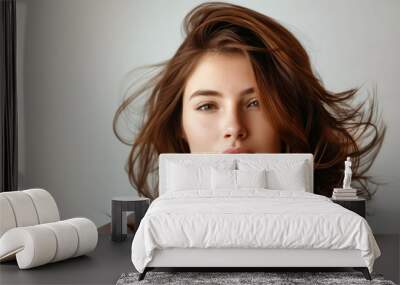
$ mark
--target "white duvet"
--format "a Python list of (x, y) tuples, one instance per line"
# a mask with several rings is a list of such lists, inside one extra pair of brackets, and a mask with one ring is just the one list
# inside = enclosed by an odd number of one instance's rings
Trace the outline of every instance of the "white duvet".
[(135, 235), (132, 245), (132, 261), (136, 269), (141, 273), (152, 259), (154, 250), (168, 248), (273, 248), (332, 249), (358, 249), (370, 272), (372, 272), (374, 260), (381, 255), (369, 225), (364, 218), (332, 202), (329, 198), (311, 193), (295, 191), (284, 191), (260, 189), (242, 189), (238, 191), (220, 191), (216, 194), (196, 191), (186, 191), (166, 193), (153, 201), (141, 223)]

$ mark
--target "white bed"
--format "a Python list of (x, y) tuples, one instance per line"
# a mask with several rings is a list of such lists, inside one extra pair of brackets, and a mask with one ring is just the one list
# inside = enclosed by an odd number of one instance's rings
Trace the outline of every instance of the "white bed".
[[(264, 267), (351, 267), (361, 270), (366, 278), (370, 279), (374, 261), (381, 254), (365, 218), (358, 215), (334, 203), (328, 198), (313, 194), (313, 158), (311, 154), (161, 154), (159, 160), (159, 198), (154, 200), (138, 228), (132, 244), (132, 261), (137, 270), (142, 273), (140, 279), (144, 278), (145, 272), (156, 267)], [(210, 165), (215, 167), (212, 174), (208, 171)], [(230, 183), (230, 174), (235, 175), (232, 179), (233, 187)]]

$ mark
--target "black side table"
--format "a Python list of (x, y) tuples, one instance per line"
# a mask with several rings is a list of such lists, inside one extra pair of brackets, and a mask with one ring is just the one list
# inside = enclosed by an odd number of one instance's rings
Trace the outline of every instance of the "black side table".
[(335, 199), (331, 198), (331, 199), (333, 202), (338, 204), (345, 208), (350, 210), (358, 214), (364, 218), (366, 217), (366, 199), (364, 198), (358, 198), (357, 200), (345, 199)]
[(112, 221), (111, 225), (112, 237), (111, 236), (112, 241), (124, 241), (127, 237), (127, 219), (126, 212), (131, 211), (135, 212), (135, 218), (136, 228), (139, 226), (140, 222), (144, 216), (150, 204), (150, 199), (146, 198), (137, 197), (129, 196), (123, 196), (119, 197), (114, 197), (112, 200)]

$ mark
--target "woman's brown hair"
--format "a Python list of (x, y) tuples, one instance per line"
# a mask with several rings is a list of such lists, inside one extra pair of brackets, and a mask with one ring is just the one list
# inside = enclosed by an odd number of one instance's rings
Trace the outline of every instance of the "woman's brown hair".
[[(370, 168), (382, 144), (386, 128), (377, 115), (376, 96), (357, 104), (352, 104), (360, 89), (353, 89), (337, 93), (326, 90), (317, 76), (313, 73), (308, 54), (294, 35), (272, 18), (244, 7), (225, 3), (214, 2), (202, 4), (194, 8), (184, 19), (185, 39), (171, 59), (154, 67), (161, 67), (160, 71), (142, 88), (125, 99), (116, 112), (113, 124), (114, 132), (121, 141), (132, 146), (126, 167), (130, 181), (140, 194), (153, 199), (158, 196), (157, 183), (154, 188), (149, 185), (148, 176), (158, 171), (158, 154), (163, 153), (190, 153), (189, 146), (182, 136), (182, 126), (181, 121), (183, 92), (187, 80), (202, 55), (207, 52), (235, 52), (245, 54), (251, 62), (259, 89), (263, 95), (261, 102), (269, 112), (274, 127), (280, 136), (283, 151), (293, 153), (314, 153), (314, 193), (331, 197), (333, 187), (339, 187), (343, 177), (344, 162), (349, 155), (353, 161), (353, 179), (369, 199), (372, 193), (368, 183), (378, 184), (365, 174)], [(116, 125), (121, 114), (132, 102), (147, 91), (151, 92), (144, 107), (143, 125), (132, 143), (125, 140), (118, 134)]]

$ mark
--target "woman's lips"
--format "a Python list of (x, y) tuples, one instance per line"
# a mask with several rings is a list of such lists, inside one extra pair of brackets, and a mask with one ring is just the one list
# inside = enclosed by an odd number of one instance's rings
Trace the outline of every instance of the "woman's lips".
[(223, 153), (231, 154), (242, 153), (250, 153), (252, 152), (244, 148), (232, 148), (230, 149), (226, 149)]

